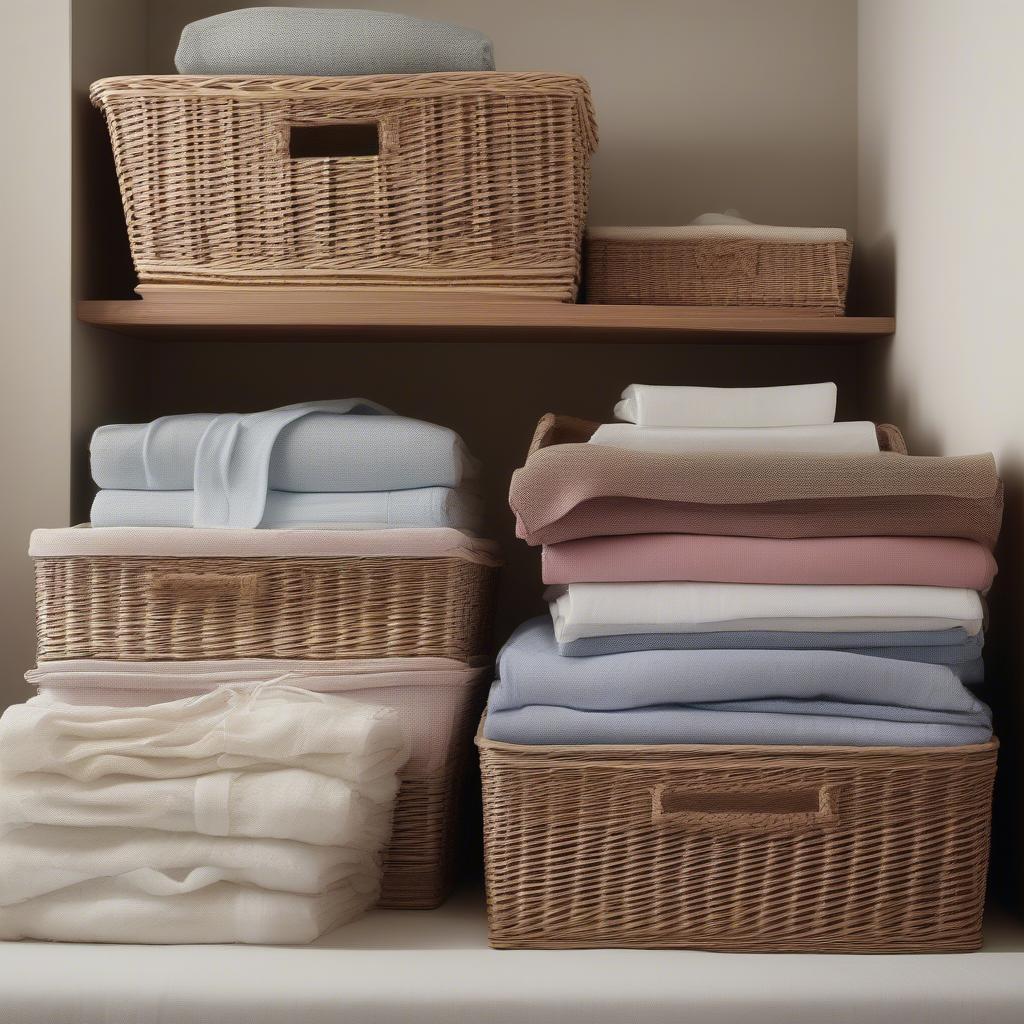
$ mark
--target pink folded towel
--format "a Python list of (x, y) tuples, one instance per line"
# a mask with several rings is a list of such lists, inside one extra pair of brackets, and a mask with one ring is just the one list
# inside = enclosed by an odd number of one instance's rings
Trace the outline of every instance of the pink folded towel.
[(671, 534), (638, 534), (621, 536), (585, 538), (543, 547), (543, 581), (550, 584), (593, 582), (672, 581), (779, 584), (917, 585), (988, 590), (996, 571), (995, 559), (981, 544), (964, 539), (921, 537), (855, 537), (792, 539)]

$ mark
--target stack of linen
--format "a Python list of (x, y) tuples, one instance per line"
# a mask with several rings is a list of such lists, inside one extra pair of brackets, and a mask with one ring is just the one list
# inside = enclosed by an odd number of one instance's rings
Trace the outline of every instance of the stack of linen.
[(510, 497), (519, 537), (542, 548), (552, 618), (527, 622), (501, 652), (483, 734), (489, 739), (523, 744), (686, 743), (937, 746), (979, 743), (991, 738), (990, 711), (963, 686), (982, 681), (982, 600), (996, 569), (991, 553), (1002, 516), (1002, 489), (992, 456), (909, 457), (898, 429), (866, 423), (834, 423), (836, 386), (824, 384), (762, 389), (628, 387), (615, 413), (628, 423), (602, 425), (548, 415), (541, 420), (525, 466), (513, 476)]
[(475, 533), (479, 531), (480, 500), (472, 488), (479, 468), (456, 433), (447, 428), (397, 415), (371, 401), (351, 399), (305, 403), (248, 415), (187, 414), (164, 417), (147, 424), (110, 425), (96, 429), (91, 442), (91, 475), (99, 488), (91, 512), (92, 526), (226, 527), (372, 529), (449, 527)]
[(305, 943), (373, 905), (379, 893), (381, 852), (390, 834), (391, 810), (408, 745), (393, 710), (272, 684), (250, 688), (224, 687), (202, 697), (129, 709), (64, 705), (43, 695), (7, 710), (0, 721), (0, 939), (166, 943), (226, 942)]

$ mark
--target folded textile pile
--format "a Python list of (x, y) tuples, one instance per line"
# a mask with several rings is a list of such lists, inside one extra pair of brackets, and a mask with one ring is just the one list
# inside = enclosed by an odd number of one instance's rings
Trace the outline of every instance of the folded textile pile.
[(205, 942), (302, 943), (353, 917), (376, 902), (380, 887), (381, 853), (389, 837), (399, 771), (408, 757), (408, 744), (395, 712), (379, 706), (273, 683), (253, 687), (223, 686), (202, 696), (141, 707), (76, 706), (42, 695), (8, 709), (0, 720), (0, 855), (5, 867), (0, 884), (0, 938), (162, 943)]
[(480, 523), (480, 502), (473, 488), (479, 467), (457, 434), (447, 428), (391, 414), (382, 406), (360, 399), (306, 403), (247, 415), (187, 414), (163, 417), (148, 424), (110, 425), (97, 428), (91, 442), (91, 474), (99, 489), (90, 515), (93, 526), (228, 527), (368, 529), (451, 527), (477, 533)]
[(493, 44), (483, 33), (454, 25), (381, 11), (308, 8), (261, 7), (228, 11), (185, 25), (174, 61), (182, 75), (324, 75), (333, 76), (494, 70)]
[(825, 385), (735, 390), (630, 386), (615, 410), (624, 423), (601, 426), (558, 416), (541, 419), (525, 466), (513, 475), (510, 497), (519, 536), (542, 549), (552, 621), (528, 623), (512, 636), (501, 655), (484, 728), (486, 738), (520, 743), (714, 743), (926, 746), (980, 743), (991, 737), (989, 710), (963, 687), (983, 681), (982, 597), (997, 570), (991, 553), (1002, 513), (1002, 489), (991, 455), (929, 459), (909, 456), (899, 431), (888, 425), (834, 423), (836, 387)]

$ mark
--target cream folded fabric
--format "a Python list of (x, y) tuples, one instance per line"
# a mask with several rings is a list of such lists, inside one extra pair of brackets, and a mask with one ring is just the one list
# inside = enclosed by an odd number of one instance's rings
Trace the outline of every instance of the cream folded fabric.
[(249, 688), (223, 687), (202, 696), (148, 706), (123, 708), (72, 706), (41, 695), (7, 709), (0, 720), (0, 755), (5, 773), (50, 772), (81, 781), (91, 781), (115, 774), (153, 779), (188, 778), (220, 770), (279, 767), (300, 768), (360, 783), (393, 775), (407, 760), (409, 746), (393, 709), (277, 684), (267, 684)]
[[(366, 892), (375, 886), (380, 873), (379, 851), (387, 842), (391, 821), (385, 817), (374, 834), (352, 836), (353, 844), (342, 847), (306, 844), (278, 839), (241, 838), (129, 828), (89, 828), (42, 825), (7, 826), (0, 836), (0, 906), (8, 906), (85, 882), (105, 878), (118, 879), (152, 896), (174, 896), (197, 892), (223, 881), (277, 891), (315, 895), (344, 882)], [(321, 813), (309, 806), (307, 814)]]
[(352, 919), (377, 902), (377, 886), (364, 892), (347, 883), (316, 897), (246, 887), (222, 882), (195, 892), (174, 896), (152, 895), (121, 879), (102, 879), (77, 885), (0, 910), (0, 940), (37, 939), (54, 941), (170, 944), (193, 943), (227, 943), (298, 944), (311, 942), (321, 934)]
[(674, 427), (645, 427), (624, 423), (602, 424), (587, 443), (628, 450), (669, 453), (757, 451), (807, 453), (878, 453), (879, 447), (875, 423), (856, 421), (809, 426), (790, 426), (754, 428)]
[(848, 241), (848, 234), (845, 229), (837, 228), (754, 224), (739, 218), (715, 221), (702, 220), (710, 215), (704, 215), (691, 224), (674, 226), (596, 226), (587, 229), (587, 238), (591, 240), (622, 241), (681, 241), (740, 240), (744, 239), (796, 243), (831, 243)]
[(73, 826), (91, 831), (134, 829), (260, 839), (285, 839), (318, 846), (353, 845), (371, 850), (374, 839), (386, 838), (398, 779), (386, 777), (356, 788), (342, 779), (299, 769), (275, 769), (267, 771), (217, 772), (189, 778), (141, 779), (113, 776), (85, 783), (50, 772), (0, 773), (0, 827), (18, 824)]
[(753, 388), (720, 388), (631, 384), (623, 391), (621, 401), (615, 405), (615, 418), (646, 427), (693, 427), (752, 428), (824, 425), (834, 423), (838, 388), (833, 382), (816, 384)]
[(566, 643), (585, 637), (641, 633), (676, 633), (753, 630), (823, 632), (936, 630), (962, 627), (972, 636), (981, 630), (984, 614), (978, 593), (967, 589), (909, 586), (782, 585), (656, 582), (652, 583), (584, 583), (549, 589), (550, 609), (558, 643)]

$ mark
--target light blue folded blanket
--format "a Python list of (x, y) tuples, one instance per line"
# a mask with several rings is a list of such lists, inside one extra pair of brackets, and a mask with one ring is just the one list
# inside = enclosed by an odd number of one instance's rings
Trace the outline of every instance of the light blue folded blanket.
[(638, 652), (581, 659), (560, 657), (549, 618), (534, 619), (519, 628), (500, 653), (484, 731), (486, 738), (521, 743), (805, 743), (870, 745), (936, 745), (982, 742), (992, 734), (989, 709), (968, 692), (948, 667), (874, 657), (839, 651), (789, 650), (687, 650)]
[(221, 75), (328, 75), (332, 76), (494, 70), (492, 42), (483, 33), (455, 25), (386, 12), (362, 10), (306, 8), (262, 7), (229, 11), (188, 24), (183, 31), (174, 61), (182, 74)]
[(984, 682), (983, 637), (981, 633), (971, 636), (962, 628), (932, 631), (874, 632), (812, 632), (744, 631), (677, 634), (624, 634), (585, 638), (557, 645), (562, 657), (587, 658), (623, 653), (662, 650), (710, 650), (733, 649), (760, 650), (808, 650), (841, 651), (867, 656), (948, 666), (963, 683), (974, 685)]
[[(438, 487), (386, 492), (332, 493), (299, 493), (270, 491), (264, 497), (261, 519), (254, 525), (266, 529), (326, 528), (353, 529), (425, 528), (449, 527), (472, 533), (480, 532), (480, 501), (476, 496), (460, 490)], [(190, 527), (194, 526), (195, 496), (194, 491), (144, 491), (104, 490), (97, 493), (91, 511), (92, 526)]]

